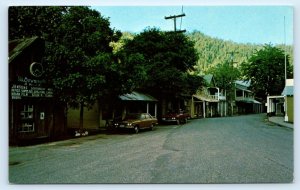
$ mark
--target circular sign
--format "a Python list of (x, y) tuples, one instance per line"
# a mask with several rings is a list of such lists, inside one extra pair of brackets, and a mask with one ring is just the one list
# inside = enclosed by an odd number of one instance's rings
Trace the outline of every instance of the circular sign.
[(41, 63), (33, 62), (30, 66), (30, 72), (33, 76), (38, 77), (42, 76), (42, 75), (44, 71), (43, 72), (43, 67)]

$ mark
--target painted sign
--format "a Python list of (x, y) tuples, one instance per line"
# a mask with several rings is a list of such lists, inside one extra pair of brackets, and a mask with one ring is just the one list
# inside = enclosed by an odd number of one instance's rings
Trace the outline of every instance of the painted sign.
[(13, 84), (11, 88), (11, 98), (14, 99), (22, 99), (22, 97), (44, 97), (48, 98), (53, 97), (53, 89), (48, 87), (46, 87), (46, 82), (47, 81), (43, 80), (32, 79), (24, 77), (19, 77), (18, 80), (18, 84)]

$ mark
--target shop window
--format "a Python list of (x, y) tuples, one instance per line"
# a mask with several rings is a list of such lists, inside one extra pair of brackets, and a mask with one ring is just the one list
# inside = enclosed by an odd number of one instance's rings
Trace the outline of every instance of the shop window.
[(23, 110), (22, 109), (20, 116), (21, 114), (21, 118), (22, 122), (20, 127), (19, 132), (34, 132), (34, 109), (33, 105), (24, 105)]

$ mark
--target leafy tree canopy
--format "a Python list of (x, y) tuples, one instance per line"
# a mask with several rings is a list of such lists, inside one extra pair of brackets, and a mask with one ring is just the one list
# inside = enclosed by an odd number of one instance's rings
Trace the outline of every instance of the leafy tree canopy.
[(229, 97), (233, 95), (232, 93), (234, 86), (234, 82), (241, 77), (241, 74), (238, 68), (233, 66), (233, 63), (231, 62), (223, 62), (225, 63), (221, 63), (214, 67), (213, 67), (209, 70), (211, 74), (213, 74), (215, 79), (216, 85), (216, 86), (227, 91), (227, 95), (229, 98), (230, 99), (234, 97)]
[[(258, 51), (254, 54), (251, 57), (248, 61), (242, 65), (242, 70), (243, 74), (246, 78), (251, 80), (251, 86), (257, 97), (261, 98), (261, 99), (265, 100), (268, 95), (280, 95), (284, 87), (285, 83), (285, 58), (284, 51), (278, 48), (271, 45), (265, 45), (264, 48)], [(286, 60), (287, 70), (287, 77), (292, 79), (293, 75), (293, 69), (289, 62), (289, 57), (288, 55)]]
[[(189, 77), (186, 71), (192, 70), (198, 58), (197, 54), (194, 48), (194, 43), (188, 39), (185, 35), (181, 33), (163, 32), (155, 28), (149, 28), (137, 35), (131, 40), (126, 40), (121, 51), (118, 53), (122, 60), (127, 60), (125, 61), (127, 65), (138, 66), (145, 75), (143, 77), (144, 80), (139, 81), (139, 85), (135, 86), (158, 96), (162, 93), (171, 93), (176, 96), (184, 93), (185, 94), (191, 90), (193, 91), (194, 86), (197, 82), (201, 84), (202, 78), (195, 76)], [(129, 57), (139, 54), (140, 58), (139, 62), (128, 60)]]
[(64, 11), (65, 13), (68, 7), (52, 6), (13, 6), (9, 8), (9, 40), (20, 39), (25, 37), (29, 37), (38, 36), (43, 38), (49, 41), (53, 40), (55, 36), (54, 32), (59, 26), (61, 22)]
[(54, 87), (54, 91), (57, 98), (62, 101), (73, 107), (80, 106), (81, 110), (80, 116), (81, 123), (80, 129), (82, 126), (83, 107), (93, 105), (97, 99), (101, 97), (121, 94), (124, 88), (121, 82), (119, 83), (122, 72), (118, 67), (116, 60), (112, 54), (112, 49), (109, 42), (117, 41), (121, 35), (121, 33), (110, 28), (110, 21), (98, 12), (82, 6), (76, 7), (40, 7), (10, 7), (9, 11), (10, 39), (37, 36), (44, 38), (46, 42), (46, 46), (44, 62), (48, 65), (48, 69), (46, 73), (48, 80), (50, 80)]

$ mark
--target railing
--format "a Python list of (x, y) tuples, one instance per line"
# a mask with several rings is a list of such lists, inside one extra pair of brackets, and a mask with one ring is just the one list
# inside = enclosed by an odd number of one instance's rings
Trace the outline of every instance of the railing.
[(246, 97), (242, 96), (238, 96), (234, 99), (237, 101), (246, 100), (250, 98), (251, 99), (255, 98), (252, 96)]
[(208, 98), (215, 100), (218, 100), (218, 95), (208, 95)]
[(197, 94), (205, 98), (212, 100), (226, 100), (226, 96), (224, 96), (220, 93), (219, 92), (219, 97), (217, 93), (215, 95), (211, 95), (206, 91), (202, 91), (199, 93)]

